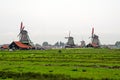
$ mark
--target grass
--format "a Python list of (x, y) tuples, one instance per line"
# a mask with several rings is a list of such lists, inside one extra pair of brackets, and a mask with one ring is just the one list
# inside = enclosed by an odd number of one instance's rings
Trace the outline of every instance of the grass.
[(57, 50), (59, 49), (51, 50), (20, 50), (22, 51), (17, 50), (12, 52), (6, 51), (0, 51), (0, 79), (7, 80), (16, 80), (16, 78), (20, 80), (33, 80), (31, 79), (38, 80), (79, 80), (85, 80), (100, 79), (105, 80), (112, 79), (119, 80), (120, 78), (120, 50), (112, 49), (114, 50), (106, 49), (92, 49), (86, 48), (88, 49), (65, 49)]

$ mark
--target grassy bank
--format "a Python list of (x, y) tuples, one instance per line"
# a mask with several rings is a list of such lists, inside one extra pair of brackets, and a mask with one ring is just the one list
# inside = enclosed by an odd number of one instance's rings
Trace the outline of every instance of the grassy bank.
[(31, 79), (40, 80), (71, 80), (96, 79), (104, 79), (102, 80), (111, 79), (115, 79), (119, 80), (120, 78), (120, 50), (101, 49), (63, 49), (57, 50), (35, 50), (17, 51), (10, 52), (8, 51), (0, 51), (0, 78), (4, 80), (22, 80), (33, 80)]

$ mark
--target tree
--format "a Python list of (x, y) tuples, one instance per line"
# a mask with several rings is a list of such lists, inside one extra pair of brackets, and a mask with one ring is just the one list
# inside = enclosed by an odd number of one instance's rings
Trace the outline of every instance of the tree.
[(42, 46), (48, 46), (49, 45), (48, 42), (43, 42)]
[(59, 47), (59, 45), (60, 47), (59, 42), (57, 42), (53, 45)]
[(60, 46), (65, 46), (65, 43), (64, 43), (60, 41)]

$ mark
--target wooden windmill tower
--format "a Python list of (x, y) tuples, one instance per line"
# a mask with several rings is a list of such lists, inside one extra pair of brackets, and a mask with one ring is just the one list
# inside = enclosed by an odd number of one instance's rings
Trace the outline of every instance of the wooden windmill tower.
[(74, 38), (70, 36), (70, 30), (69, 32), (69, 36), (67, 37), (65, 37), (65, 39), (69, 39), (68, 40), (65, 47), (68, 48), (66, 47), (71, 48), (75, 46), (74, 42)]
[(26, 27), (24, 27), (22, 21), (20, 27), (20, 32), (18, 36), (19, 36), (19, 41), (24, 44), (28, 45), (33, 46), (33, 44), (30, 39), (27, 31), (23, 29)]

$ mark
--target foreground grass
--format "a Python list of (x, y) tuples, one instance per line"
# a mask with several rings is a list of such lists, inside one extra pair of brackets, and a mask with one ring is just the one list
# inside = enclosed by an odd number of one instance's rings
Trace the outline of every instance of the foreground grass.
[(120, 50), (99, 49), (98, 49), (63, 49), (59, 50), (46, 50), (40, 51), (36, 50), (20, 51), (8, 52), (10, 51), (0, 51), (0, 79), (7, 80), (33, 80), (31, 79), (38, 80), (77, 80), (81, 80), (85, 79), (89, 80), (94, 79), (104, 79), (102, 80), (110, 79), (114, 79), (119, 80), (120, 78)]

